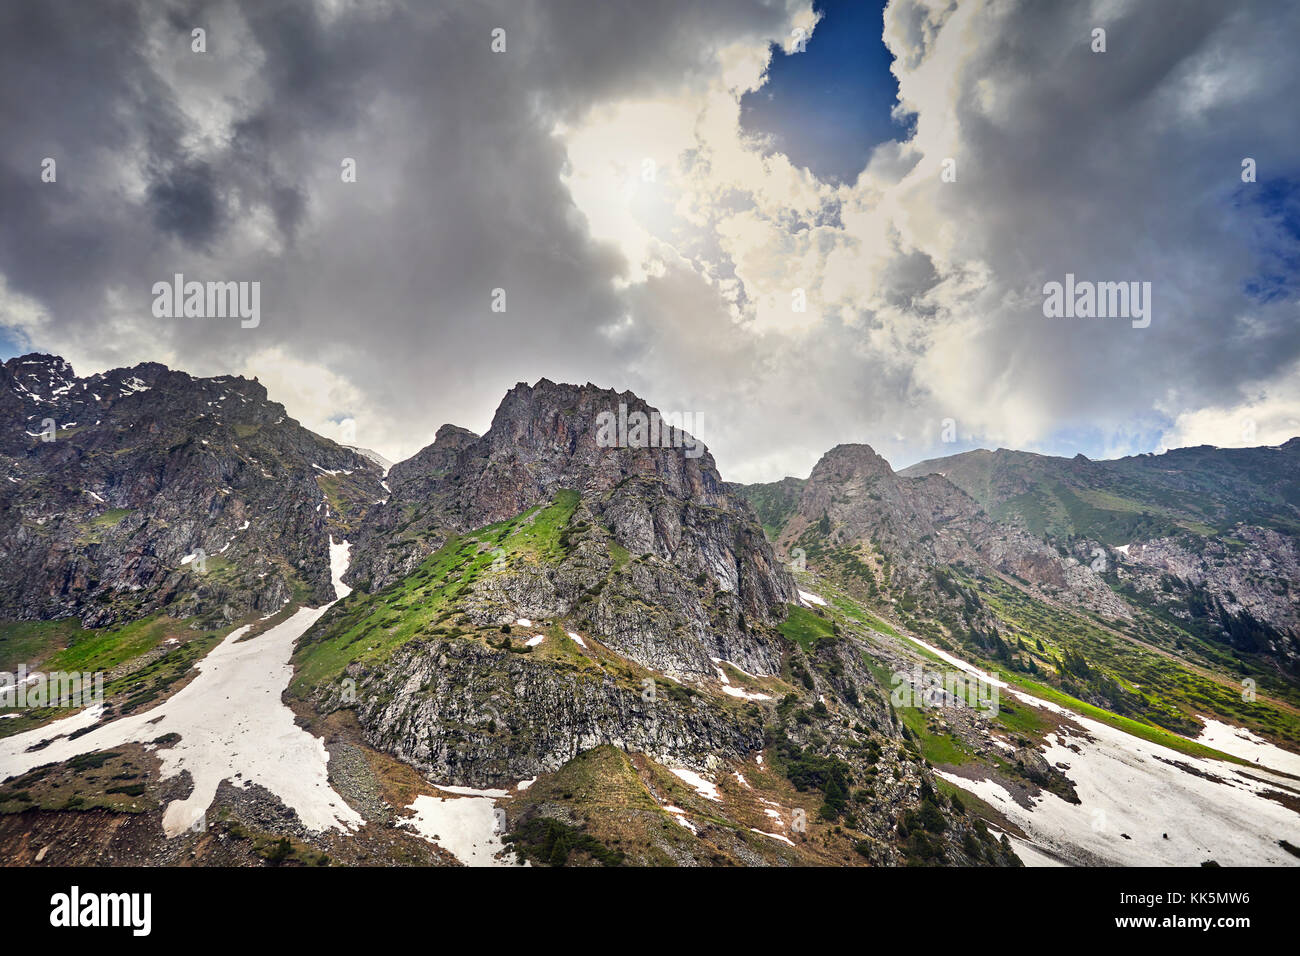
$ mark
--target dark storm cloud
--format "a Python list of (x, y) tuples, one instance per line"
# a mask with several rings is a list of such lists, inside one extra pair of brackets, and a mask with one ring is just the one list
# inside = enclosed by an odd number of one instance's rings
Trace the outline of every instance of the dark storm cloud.
[[(24, 4), (7, 7), (0, 45), (4, 89), (22, 93), (22, 110), (3, 118), (0, 191), (6, 209), (0, 266), (12, 289), (39, 300), (50, 314), (50, 342), (72, 333), (106, 361), (145, 358), (148, 347), (166, 349), (188, 364), (217, 353), (228, 363), (272, 347), (324, 361), (397, 418), (408, 417), (431, 434), (430, 405), (446, 405), (448, 415), (477, 413), (516, 380), (547, 375), (619, 381), (602, 328), (624, 311), (609, 281), (625, 267), (616, 251), (594, 245), (559, 178), (566, 159), (552, 126), (603, 97), (664, 89), (705, 68), (718, 44), (782, 31), (786, 16), (780, 5), (734, 0), (692, 8), (675, 3), (313, 4), (258, 1), (237, 4)], [(148, 312), (151, 283), (179, 271), (197, 278), (255, 278), (263, 281), (266, 316), (256, 336), (211, 323), (159, 324)], [(121, 289), (126, 322), (94, 323), (108, 287)], [(40, 188), (39, 159), (47, 153), (59, 157), (59, 187)], [(358, 183), (341, 184), (338, 165), (345, 156), (357, 160)], [(494, 55), (488, 46), (492, 28), (506, 29), (508, 52)], [(205, 28), (207, 53), (190, 52), (191, 28)], [(506, 314), (488, 310), (496, 287), (508, 293)], [(483, 383), (469, 398), (465, 382)]]
[(149, 188), (149, 203), (154, 215), (154, 223), (161, 232), (173, 234), (191, 245), (204, 245), (216, 235), (218, 224), (218, 198), (211, 166), (204, 161), (180, 166), (158, 174)]
[[(120, 109), (132, 117), (153, 84), (137, 58), (140, 23), (133, 4), (108, 2), (85, 5), (22, 3), (0, 5), (0, 88), (5, 91), (5, 106), (0, 115), (0, 267), (9, 284), (56, 308), (85, 315), (84, 308), (101, 295), (103, 282), (121, 268), (111, 237), (129, 215), (125, 203), (110, 190), (98, 196), (78, 189), (40, 187), (41, 161), (46, 157), (56, 158), (59, 183), (104, 182), (99, 158), (125, 149), (130, 140)], [(81, 281), (74, 283), (70, 263), (76, 263)]]
[[(571, 162), (563, 131), (610, 101), (672, 95), (716, 77), (719, 51), (740, 42), (760, 50), (789, 35), (790, 11), (777, 0), (415, 3), (197, 2), (178, 4), (57, 1), (0, 6), (0, 271), (10, 295), (37, 302), (49, 318), (27, 335), (95, 366), (162, 358), (210, 375), (273, 356), (302, 362), (304, 393), (323, 368), (351, 387), (318, 411), (327, 418), (369, 409), (356, 441), (413, 451), (445, 420), (481, 428), (507, 387), (542, 377), (636, 388), (656, 403), (704, 413), (719, 461), (805, 471), (816, 451), (843, 440), (872, 440), (920, 458), (919, 433), (956, 402), (994, 423), (997, 388), (1067, 424), (1090, 418), (1116, 427), (1177, 392), (1179, 407), (1233, 399), (1245, 385), (1275, 376), (1297, 358), (1293, 298), (1242, 289), (1284, 290), (1286, 219), (1263, 207), (1246, 224), (1231, 214), (1240, 156), (1255, 155), (1269, 176), (1296, 176), (1298, 78), (1287, 39), (1298, 30), (1296, 7), (1260, 4), (1113, 5), (1105, 57), (1087, 52), (1091, 7), (1051, 4), (962, 5), (895, 3), (900, 69), (926, 63), (951, 25), (974, 8), (977, 26), (952, 61), (951, 98), (929, 104), (918, 120), (918, 138), (945, 116), (961, 128), (960, 184), (916, 206), (958, 238), (949, 246), (898, 236), (864, 283), (897, 317), (834, 309), (809, 339), (755, 331), (746, 324), (765, 277), (728, 260), (714, 231), (670, 237), (681, 254), (743, 284), (730, 300), (686, 262), (670, 257), (661, 274), (626, 285), (629, 266), (618, 246), (595, 241), (564, 180)], [(1142, 340), (1026, 319), (1024, 293), (1068, 272), (1160, 280), (1158, 327)], [(255, 331), (218, 321), (153, 319), (149, 289), (178, 271), (190, 278), (260, 280), (264, 316)], [(874, 155), (870, 188), (886, 194), (918, 167), (920, 149), (884, 144)], [(879, 195), (852, 198), (846, 188), (799, 222), (846, 232), (853, 204), (875, 216)], [(931, 337), (972, 314), (981, 320), (940, 363)], [(711, 223), (750, 205), (752, 183), (714, 194)], [(58, 184), (39, 182), (44, 156), (58, 159)], [(972, 384), (956, 398), (939, 387), (955, 377)], [(206, 30), (207, 53), (190, 51), (193, 28)], [(357, 183), (340, 181), (343, 158), (356, 160)], [(506, 30), (507, 52), (490, 51), (492, 29)], [(489, 309), (496, 288), (506, 290), (507, 312)], [(800, 466), (768, 458), (789, 447)]]

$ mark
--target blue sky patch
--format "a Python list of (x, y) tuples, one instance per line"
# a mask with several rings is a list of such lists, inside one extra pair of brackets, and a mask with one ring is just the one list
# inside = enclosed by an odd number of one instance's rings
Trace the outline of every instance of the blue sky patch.
[(892, 56), (882, 41), (884, 3), (877, 0), (825, 0), (814, 5), (822, 16), (803, 53), (789, 54), (774, 48), (767, 84), (743, 98), (741, 120), (745, 132), (770, 136), (774, 146), (796, 165), (807, 167), (822, 180), (853, 182), (866, 164), (875, 145), (893, 139), (907, 139), (911, 129), (890, 117), (899, 90), (890, 69)]

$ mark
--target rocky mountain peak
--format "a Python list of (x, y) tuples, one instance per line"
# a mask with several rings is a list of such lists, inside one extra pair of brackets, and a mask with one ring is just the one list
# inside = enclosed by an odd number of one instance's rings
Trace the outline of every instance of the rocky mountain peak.
[(711, 657), (731, 659), (754, 672), (771, 673), (780, 660), (776, 640), (757, 631), (783, 618), (783, 604), (794, 596), (793, 582), (775, 557), (750, 506), (726, 488), (705, 446), (680, 427), (688, 421), (665, 416), (634, 394), (587, 385), (558, 384), (542, 378), (534, 385), (519, 383), (506, 394), (484, 436), (444, 425), (433, 444), (390, 471), (391, 497), (368, 514), (363, 537), (352, 550), (353, 578), (373, 591), (403, 578), (450, 539), (571, 497), (564, 553), (551, 558), (560, 564), (543, 577), (532, 567), (496, 577), (478, 613), (490, 620), (553, 618), (573, 611), (589, 588), (590, 619), (607, 641), (638, 662), (683, 673), (712, 673)]
[(813, 469), (810, 480), (824, 480), (833, 476), (840, 479), (853, 475), (866, 477), (893, 476), (894, 472), (888, 461), (874, 451), (872, 447), (866, 444), (840, 444), (827, 451)]
[[(24, 426), (0, 431), (0, 613), (16, 619), (77, 616), (90, 627), (159, 609), (231, 620), (248, 611), (277, 609), (296, 586), (329, 598), (328, 537), (345, 533), (345, 517), (380, 497), (379, 469), (366, 458), (300, 427), (258, 382), (235, 376), (196, 378), (154, 362), (78, 377), (61, 357), (36, 355), (9, 360), (0, 387), (0, 412)], [(201, 554), (212, 558), (206, 565), (195, 564)]]
[(457, 447), (462, 447), (469, 442), (477, 439), (479, 435), (463, 427), (448, 423), (440, 426), (436, 433), (435, 444)]

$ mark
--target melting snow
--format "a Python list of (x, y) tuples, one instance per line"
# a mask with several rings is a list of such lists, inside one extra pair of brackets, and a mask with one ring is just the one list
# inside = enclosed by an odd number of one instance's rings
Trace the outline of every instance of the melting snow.
[(1044, 790), (1030, 809), (1023, 808), (994, 780), (969, 780), (941, 770), (936, 774), (989, 802), (1025, 831), (1036, 848), (1045, 853), (1086, 864), (1196, 866), (1210, 858), (1224, 865), (1294, 865), (1295, 860), (1276, 843), (1279, 838), (1300, 843), (1300, 816), (1262, 794), (1273, 790), (1300, 796), (1296, 780), (1275, 776), (1262, 768), (1250, 770), (1219, 760), (1192, 757), (1141, 739), (1018, 690), (947, 653), (914, 638), (910, 639), (959, 669), (991, 681), (1022, 702), (1066, 716), (1086, 730), (1088, 737), (1050, 734), (1042, 753), (1049, 764), (1059, 765), (1074, 784), (1081, 803), (1074, 805)]
[(1041, 851), (1031, 843), (1007, 833), (1006, 835), (1014, 850), (1027, 867), (1061, 867), (1067, 865), (1053, 857)]
[(793, 847), (796, 845), (786, 836), (780, 834), (770, 833), (751, 827), (751, 831), (770, 838), (784, 842)]
[(510, 791), (497, 788), (481, 789), (451, 785), (443, 785), (433, 784), (436, 788), (444, 792), (462, 796), (473, 796), (478, 797), (501, 798), (508, 796)]
[(720, 803), (721, 799), (718, 793), (717, 785), (691, 770), (683, 768), (669, 768), (671, 772), (697, 791), (700, 795)]
[(722, 687), (722, 691), (726, 694), (733, 697), (748, 700), (768, 700), (772, 699), (771, 695), (758, 692), (750, 692), (743, 689), (728, 684)]
[[(434, 785), (440, 790), (457, 796), (453, 799), (426, 795), (417, 796), (408, 808), (414, 815), (399, 822), (415, 830), (421, 837), (449, 851), (461, 862), (471, 866), (513, 866), (513, 858), (499, 856), (504, 848), (495, 801), (510, 796), (510, 791), (503, 789), (480, 789), (448, 785)], [(526, 790), (537, 778), (518, 782), (516, 791)]]
[(664, 806), (662, 809), (671, 815), (674, 821), (694, 834), (698, 834), (698, 828), (686, 817), (685, 812), (680, 808), (673, 806)]
[[(772, 695), (756, 692), (752, 692), (733, 686), (719, 664), (726, 663), (733, 667), (737, 666), (718, 658), (712, 658), (715, 664), (715, 672), (722, 685), (723, 692), (730, 696), (748, 700), (770, 700)], [(737, 667), (736, 669), (749, 676), (753, 676)]]
[(344, 540), (336, 545), (331, 534), (329, 541), (329, 550), (331, 573), (331, 581), (338, 599), (343, 599), (351, 593), (352, 589), (343, 583), (342, 578), (349, 565), (350, 543)]
[(423, 838), (449, 851), (461, 862), (470, 866), (500, 866), (511, 865), (509, 861), (496, 856), (506, 848), (498, 831), (494, 802), (491, 797), (459, 797), (452, 799), (421, 795), (408, 807), (415, 815), (400, 822), (411, 828)]
[[(38, 729), (0, 740), (0, 780), (20, 775), (37, 766), (133, 742), (146, 743), (171, 732), (181, 737), (175, 745), (157, 750), (165, 780), (188, 770), (194, 786), (188, 798), (172, 801), (163, 812), (163, 827), (168, 838), (180, 834), (202, 818), (224, 779), (244, 788), (256, 782), (278, 796), (310, 831), (356, 828), (364, 821), (329, 785), (327, 769), (328, 753), (322, 741), (297, 725), (294, 714), (280, 699), (293, 674), (290, 659), (295, 641), (326, 612), (329, 606), (300, 609), (291, 617), (252, 640), (240, 641), (250, 627), (239, 627), (195, 666), (199, 674), (172, 697), (147, 711), (116, 720), (73, 739), (57, 739), (42, 749), (28, 752), (28, 747), (98, 722), (97, 707)], [(337, 594), (342, 598), (348, 590), (339, 579), (346, 568), (348, 543), (330, 543), (331, 570)]]
[(1217, 721), (1207, 717), (1198, 717), (1206, 725), (1196, 742), (1273, 770), (1300, 778), (1300, 756), (1280, 748), (1263, 739), (1246, 729)]
[(827, 602), (819, 596), (800, 589), (798, 592), (801, 601), (808, 605), (808, 603), (825, 606)]

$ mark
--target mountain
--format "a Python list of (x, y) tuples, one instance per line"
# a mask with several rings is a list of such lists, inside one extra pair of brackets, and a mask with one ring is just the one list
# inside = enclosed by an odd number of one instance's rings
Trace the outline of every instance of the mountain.
[(907, 603), (939, 596), (934, 589), (936, 569), (957, 565), (981, 566), (1020, 578), (1055, 599), (1122, 617), (1127, 611), (1096, 573), (1018, 528), (994, 522), (973, 498), (939, 474), (912, 478), (894, 472), (887, 462), (867, 445), (839, 445), (821, 457), (807, 480), (786, 479), (776, 484), (737, 487), (738, 492), (765, 510), (765, 524), (780, 546), (791, 554), (797, 549), (816, 563), (822, 560), (856, 569), (869, 592), (890, 591)]
[(1242, 653), (1267, 655), (1293, 675), (1300, 666), (1300, 598), (1295, 587), (1300, 575), (1300, 437), (1279, 446), (1236, 449), (1203, 446), (1107, 461), (1057, 458), (1013, 451), (974, 451), (917, 464), (902, 471), (907, 476), (941, 475), (966, 492), (998, 520), (1016, 525), (1081, 557), (1103, 555), (1112, 586), (1132, 603), (1152, 608), (1205, 639)]
[[(782, 865), (1020, 865), (1022, 855), (1076, 863), (1180, 861), (1213, 853), (1226, 862), (1275, 862), (1287, 852), (1273, 831), (1300, 794), (1284, 773), (1300, 747), (1300, 696), (1285, 602), (1298, 580), (1288, 514), (1291, 444), (1223, 459), (1197, 448), (1159, 462), (1098, 463), (986, 452), (897, 472), (866, 444), (833, 447), (807, 476), (756, 486), (725, 483), (708, 448), (632, 392), (542, 380), (509, 389), (483, 435), (448, 423), (418, 454), (395, 464), (304, 430), (254, 379), (196, 378), (149, 363), (81, 378), (61, 358), (29, 354), (0, 367), (0, 403), (19, 426), (0, 436), (0, 670), (26, 669), (23, 706), (5, 705), (0, 685), (0, 858), (11, 863), (285, 864)], [(1087, 822), (1100, 799), (1074, 762), (1125, 782), (1115, 816), (1150, 789), (1208, 821), (1191, 836), (1162, 816), (1163, 838), (1099, 835)], [(49, 689), (69, 671), (102, 676), (104, 699), (69, 711)], [(1241, 746), (1270, 763), (1237, 771)], [(1154, 512), (1160, 494), (1197, 500)], [(1037, 807), (1071, 827), (1043, 830)]]
[[(1135, 715), (1180, 733), (1192, 733), (1207, 710), (1240, 720), (1239, 681), (1245, 676), (1294, 703), (1300, 658), (1296, 593), (1300, 580), (1292, 523), (1293, 463), (1300, 441), (1274, 448), (1230, 450), (1193, 449), (1104, 463), (1009, 452), (972, 452), (895, 471), (866, 445), (840, 445), (823, 456), (807, 479), (734, 488), (755, 504), (780, 551), (840, 585), (910, 630), (975, 659), (1048, 680), (1072, 695), (1113, 712)], [(1182, 505), (1149, 512), (1161, 494)], [(1259, 726), (1279, 727), (1270, 717)]]
[[(601, 760), (616, 778), (578, 798), (525, 810), (517, 829), (578, 825), (585, 833), (610, 831), (602, 808), (607, 787), (649, 789), (640, 811), (659, 819), (665, 782), (736, 779), (740, 787), (701, 785), (709, 814), (730, 821), (785, 819), (772, 793), (755, 805), (755, 788), (777, 771), (825, 798), (815, 812), (823, 822), (844, 821), (854, 836), (837, 851), (880, 862), (945, 853), (921, 834), (902, 849), (893, 833), (894, 811), (938, 813), (939, 800), (870, 670), (849, 633), (795, 604), (792, 576), (776, 559), (751, 509), (721, 480), (709, 451), (686, 434), (641, 447), (601, 447), (601, 416), (660, 418), (658, 412), (632, 393), (542, 381), (510, 390), (483, 436), (447, 424), (433, 443), (389, 472), (390, 497), (370, 511), (353, 550), (348, 578), (358, 589), (323, 617), (298, 643), (294, 694), (327, 718), (350, 712), (365, 743), (449, 785), (497, 789), (524, 778), (565, 779), (607, 747), (633, 756)], [(706, 837), (689, 814), (652, 853), (680, 861), (765, 859), (788, 838), (761, 837), (758, 851), (716, 826)], [(947, 851), (952, 861), (1004, 860), (1004, 851), (981, 830)], [(849, 812), (846, 797), (855, 780), (869, 780), (864, 806)], [(888, 783), (872, 768), (887, 750), (895, 769)], [(969, 832), (969, 823), (954, 821), (952, 836)], [(670, 815), (690, 797), (678, 791)]]
[(1200, 446), (1097, 462), (1080, 455), (1068, 459), (1007, 450), (978, 450), (919, 463), (901, 471), (906, 476), (941, 474), (966, 492), (998, 519), (1020, 519), (1031, 532), (1051, 538), (1086, 537), (1114, 547), (1136, 539), (1187, 532), (1224, 534), (1241, 524), (1268, 528), (1291, 536), (1300, 532), (1300, 437), (1279, 446), (1235, 449)]
[(452, 537), (545, 506), (569, 492), (563, 547), (544, 576), (527, 569), (499, 575), (494, 592), (483, 595), (473, 611), (476, 623), (501, 624), (522, 618), (550, 618), (572, 614), (578, 605), (611, 646), (643, 664), (677, 674), (711, 674), (713, 658), (725, 658), (758, 675), (770, 675), (779, 665), (780, 651), (764, 633), (778, 623), (794, 589), (744, 502), (727, 491), (707, 450), (691, 458), (679, 447), (597, 447), (598, 418), (603, 414), (659, 414), (634, 395), (586, 386), (557, 385), (544, 379), (535, 386), (519, 384), (505, 396), (485, 436), (444, 425), (433, 444), (389, 472), (389, 500), (371, 511), (353, 552), (349, 580), (375, 591), (408, 574)]
[(247, 614), (277, 609), (292, 597), (322, 601), (331, 597), (328, 538), (345, 536), (362, 507), (384, 495), (375, 463), (303, 428), (256, 381), (227, 375), (201, 380), (152, 362), (79, 378), (63, 358), (27, 354), (0, 365), (0, 409), (13, 426), (0, 434), (0, 617), (17, 620), (76, 617), (88, 628), (135, 619), (165, 607), (175, 616), (199, 615), (209, 623), (234, 621)]

